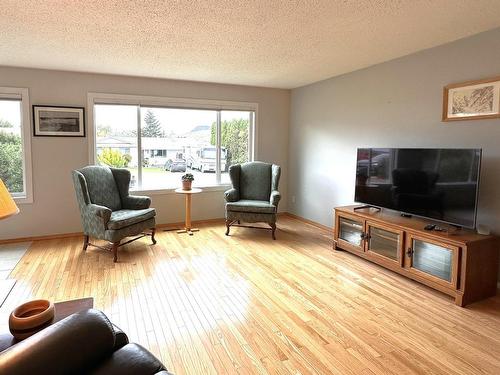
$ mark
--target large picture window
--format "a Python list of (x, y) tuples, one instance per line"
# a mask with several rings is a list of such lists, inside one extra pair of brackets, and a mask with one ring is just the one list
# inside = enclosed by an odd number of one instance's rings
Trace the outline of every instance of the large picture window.
[(0, 88), (0, 177), (3, 181), (11, 194), (18, 203), (28, 202), (32, 202), (31, 185), (31, 171), (30, 138), (29, 101), (27, 89), (5, 88)]
[(94, 100), (93, 107), (95, 146), (93, 150), (96, 164), (126, 168), (130, 170), (132, 176), (131, 189), (147, 191), (179, 188), (181, 177), (184, 173), (192, 173), (195, 179), (193, 186), (206, 187), (229, 184), (228, 170), (230, 165), (253, 160), (253, 138), (255, 123), (255, 109), (248, 110), (215, 108), (213, 103), (189, 103), (189, 108), (177, 106), (142, 103), (126, 104), (132, 100), (125, 100), (121, 103), (108, 103), (104, 100)]

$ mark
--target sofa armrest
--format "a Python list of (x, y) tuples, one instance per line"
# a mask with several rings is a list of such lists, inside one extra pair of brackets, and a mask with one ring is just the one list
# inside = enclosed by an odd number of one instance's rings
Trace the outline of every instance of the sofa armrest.
[(11, 347), (0, 354), (0, 374), (33, 374), (41, 372), (55, 374), (84, 372), (111, 355), (114, 351), (115, 335), (112, 325), (104, 314), (97, 310), (90, 309), (72, 315), (46, 328), (32, 336)]
[(149, 208), (151, 204), (151, 200), (149, 197), (145, 196), (141, 196), (127, 195), (122, 201), (123, 208), (128, 209), (136, 210), (141, 209), (145, 209)]
[(279, 202), (281, 198), (281, 194), (276, 190), (275, 190), (271, 192), (270, 201), (271, 204), (277, 207)]
[(226, 191), (225, 190), (224, 197), (226, 201), (227, 202), (235, 202), (239, 200), (239, 191), (234, 188), (232, 188)]

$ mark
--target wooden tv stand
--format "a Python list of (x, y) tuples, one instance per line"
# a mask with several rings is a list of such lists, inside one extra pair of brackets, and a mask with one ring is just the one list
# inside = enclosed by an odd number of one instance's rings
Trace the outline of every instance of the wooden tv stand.
[(397, 213), (387, 210), (378, 211), (370, 208), (353, 210), (356, 206), (335, 207), (334, 248), (345, 250), (426, 285), (454, 297), (456, 305), (463, 306), (495, 295), (497, 290), (497, 278), (499, 263), (499, 237), (481, 235), (469, 230), (456, 230), (451, 228), (446, 232), (428, 231), (423, 229), (429, 222), (422, 219), (402, 217)]

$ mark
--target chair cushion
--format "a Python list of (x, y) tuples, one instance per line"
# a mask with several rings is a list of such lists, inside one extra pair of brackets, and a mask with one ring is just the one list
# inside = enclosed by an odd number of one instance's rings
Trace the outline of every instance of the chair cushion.
[(226, 210), (231, 211), (241, 212), (260, 213), (267, 213), (272, 214), (276, 213), (276, 207), (267, 201), (257, 200), (241, 200), (234, 202), (226, 202)]
[(108, 223), (108, 229), (116, 230), (124, 228), (134, 224), (142, 222), (155, 217), (156, 213), (154, 208), (147, 208), (149, 209), (135, 210), (131, 210), (125, 209), (112, 212), (111, 217)]

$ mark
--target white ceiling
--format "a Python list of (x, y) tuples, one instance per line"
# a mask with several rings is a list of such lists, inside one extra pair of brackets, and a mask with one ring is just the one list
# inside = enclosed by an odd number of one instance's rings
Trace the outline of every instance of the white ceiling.
[(49, 1), (1, 0), (0, 5), (0, 65), (105, 73), (286, 88), (293, 88), (358, 69), (481, 32), (500, 26), (500, 0), (227, 0), (129, 1), (121, 0), (55, 0)]

